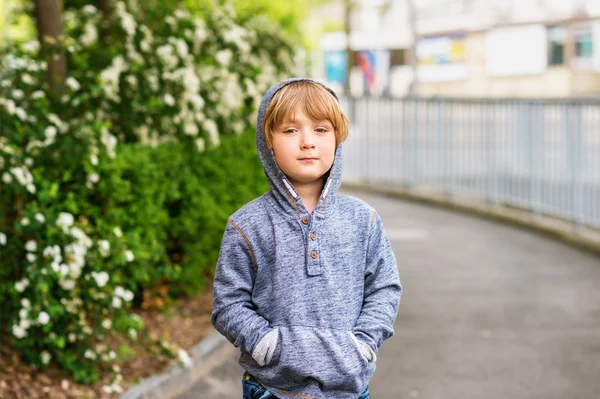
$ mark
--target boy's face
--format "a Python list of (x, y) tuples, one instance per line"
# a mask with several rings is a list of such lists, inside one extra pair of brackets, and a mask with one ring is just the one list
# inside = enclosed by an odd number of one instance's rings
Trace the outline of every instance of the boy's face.
[(328, 172), (332, 165), (334, 160), (336, 145), (335, 131), (331, 122), (327, 120), (319, 121), (313, 120), (304, 113), (301, 107), (297, 107), (293, 112), (294, 120), (289, 118), (279, 125), (274, 127), (272, 134), (272, 146), (277, 163), (294, 186), (305, 185), (323, 178), (324, 174)]

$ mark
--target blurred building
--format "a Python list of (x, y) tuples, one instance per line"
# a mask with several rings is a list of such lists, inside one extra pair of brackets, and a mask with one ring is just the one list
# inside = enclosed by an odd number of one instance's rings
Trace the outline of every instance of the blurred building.
[[(342, 32), (322, 34), (314, 75), (343, 87), (345, 80), (346, 45), (349, 44), (351, 61), (350, 88), (354, 95), (367, 91), (374, 95), (385, 93), (400, 96), (409, 94), (412, 83), (416, 94), (428, 96), (537, 97), (569, 97), (600, 96), (600, 0), (411, 0), (355, 0), (350, 22), (351, 31), (348, 37)], [(344, 18), (345, 7), (340, 1), (327, 16)]]

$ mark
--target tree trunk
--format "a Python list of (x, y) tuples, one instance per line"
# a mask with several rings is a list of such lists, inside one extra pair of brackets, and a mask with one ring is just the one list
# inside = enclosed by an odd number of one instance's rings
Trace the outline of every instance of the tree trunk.
[(346, 37), (346, 50), (345, 48), (347, 59), (346, 74), (344, 88), (344, 95), (349, 97), (350, 93), (350, 77), (351, 69), (354, 63), (353, 60), (353, 54), (352, 50), (350, 46), (350, 34), (352, 29), (351, 24), (351, 16), (353, 9), (352, 0), (344, 0), (345, 16), (344, 26)]
[[(97, 9), (99, 10), (103, 17), (105, 21), (111, 19), (112, 7), (112, 0), (96, 0), (95, 4)], [(106, 46), (110, 45), (111, 37), (111, 32), (105, 29), (101, 29), (99, 33), (101, 38), (101, 42)]]
[(60, 94), (66, 77), (66, 61), (63, 49), (57, 50), (56, 47), (57, 40), (62, 39), (63, 30), (62, 21), (62, 0), (34, 0), (35, 4), (35, 13), (38, 38), (44, 52), (48, 54), (47, 62), (48, 66), (47, 73), (48, 84), (54, 89), (55, 93)]

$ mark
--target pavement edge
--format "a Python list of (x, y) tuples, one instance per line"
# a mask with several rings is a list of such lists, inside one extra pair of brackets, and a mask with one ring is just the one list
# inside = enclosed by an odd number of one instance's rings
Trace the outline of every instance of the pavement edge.
[(190, 352), (191, 363), (187, 366), (182, 366), (178, 364), (174, 364), (165, 372), (149, 377), (130, 389), (120, 396), (120, 399), (169, 399), (181, 394), (188, 388), (194, 384), (198, 379), (206, 375), (222, 362), (223, 354), (225, 350), (229, 349), (230, 345), (226, 338), (216, 332), (197, 343)]
[(535, 215), (530, 211), (482, 201), (466, 197), (446, 196), (424, 190), (357, 182), (343, 182), (341, 188), (376, 193), (420, 204), (446, 209), (497, 221), (503, 223), (528, 230), (566, 243), (600, 257), (600, 231), (588, 228), (576, 233), (571, 222), (541, 215)]

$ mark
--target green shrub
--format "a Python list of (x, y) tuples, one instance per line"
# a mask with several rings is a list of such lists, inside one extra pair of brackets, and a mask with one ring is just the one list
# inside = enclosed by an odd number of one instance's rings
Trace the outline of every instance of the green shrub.
[(168, 278), (172, 295), (195, 295), (203, 288), (206, 277), (212, 275), (218, 255), (221, 240), (228, 216), (237, 210), (240, 206), (268, 190), (262, 166), (255, 149), (253, 132), (239, 136), (223, 136), (220, 146), (199, 156), (196, 150), (181, 143), (167, 143), (154, 148), (148, 146), (130, 145), (122, 146), (116, 158), (104, 164), (102, 174), (111, 177), (100, 182), (98, 189), (106, 207), (106, 212), (101, 218), (113, 225), (119, 225), (126, 232), (127, 241), (138, 248), (135, 264), (122, 271), (124, 279), (137, 282), (140, 286), (131, 288), (141, 293), (140, 289), (158, 286), (161, 279)]
[[(262, 169), (254, 150), (253, 134), (241, 134), (253, 129), (258, 101), (268, 86), (289, 73), (291, 46), (258, 19), (239, 26), (230, 10), (216, 9), (202, 21), (166, 2), (150, 16), (139, 12), (129, 2), (117, 2), (109, 18), (101, 18), (92, 5), (65, 14), (65, 40), (40, 46), (36, 41), (12, 47), (10, 54), (2, 54), (0, 113), (0, 259), (0, 323), (12, 334), (12, 343), (26, 361), (42, 369), (55, 362), (79, 382), (92, 383), (108, 371), (114, 373), (113, 383), (105, 387), (106, 392), (120, 392), (118, 363), (123, 352), (107, 343), (116, 333), (135, 339), (144, 323), (129, 311), (131, 305), (164, 306), (172, 295), (192, 294), (201, 289), (215, 262), (227, 216), (245, 202), (266, 190)], [(59, 96), (45, 84), (46, 53), (65, 50), (69, 75)]]

